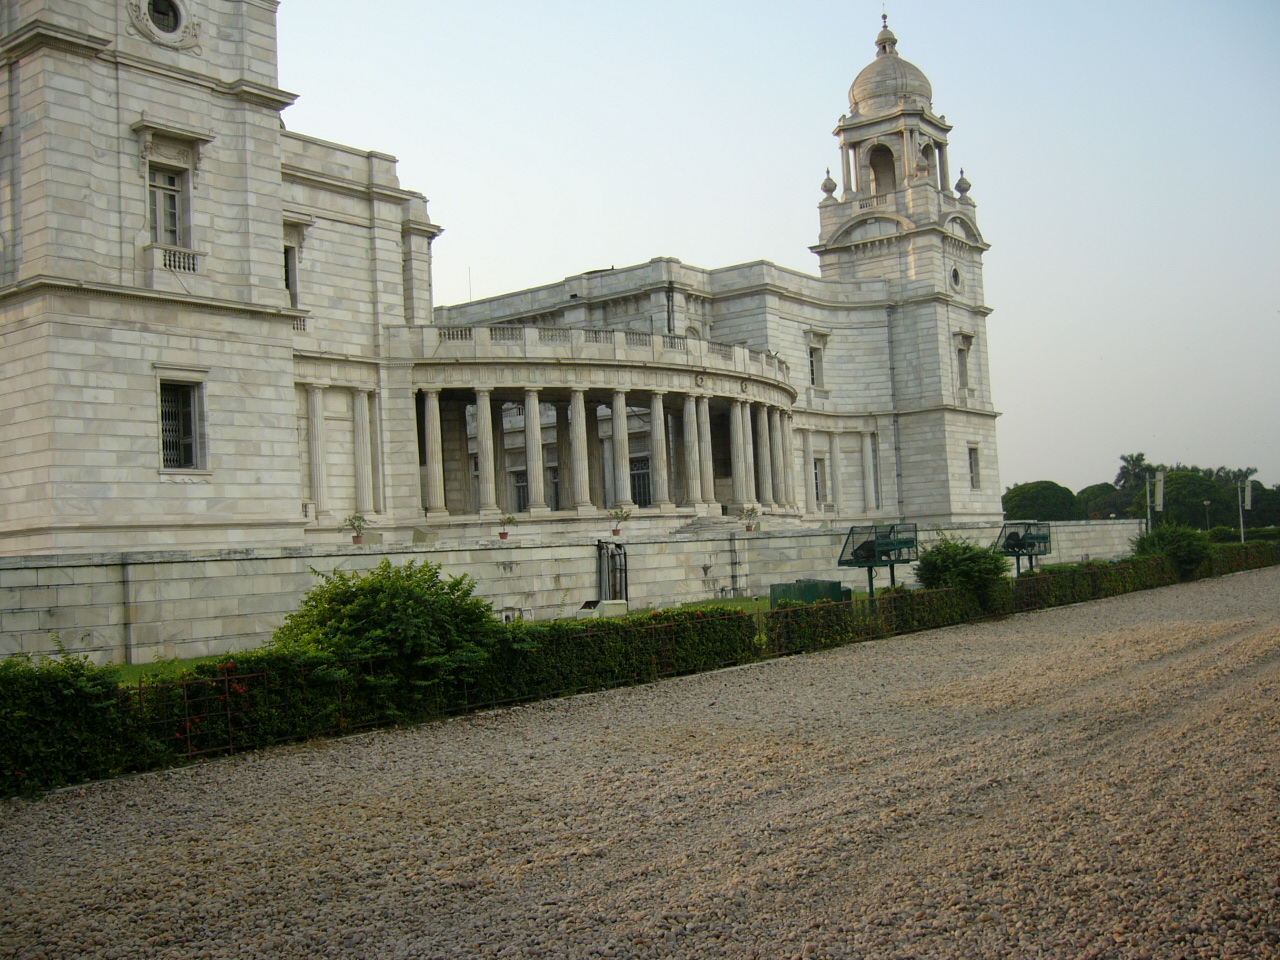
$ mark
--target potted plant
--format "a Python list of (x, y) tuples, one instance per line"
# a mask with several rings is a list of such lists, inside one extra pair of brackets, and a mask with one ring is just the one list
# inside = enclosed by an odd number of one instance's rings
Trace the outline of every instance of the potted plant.
[(498, 519), (501, 527), (499, 534), (500, 539), (506, 540), (509, 535), (507, 527), (516, 525), (517, 521), (515, 516), (510, 514), (504, 514)]
[(353, 533), (352, 542), (355, 544), (363, 544), (363, 532), (368, 523), (367, 518), (357, 512), (345, 518), (344, 526), (351, 529)]
[(617, 536), (621, 534), (621, 524), (630, 519), (631, 515), (630, 511), (620, 507), (616, 507), (609, 511), (608, 515), (614, 523), (614, 527), (612, 530), (612, 535)]
[(760, 514), (759, 509), (755, 507), (742, 507), (739, 512), (739, 518), (745, 522), (747, 532), (753, 532), (755, 525), (755, 521), (759, 518)]

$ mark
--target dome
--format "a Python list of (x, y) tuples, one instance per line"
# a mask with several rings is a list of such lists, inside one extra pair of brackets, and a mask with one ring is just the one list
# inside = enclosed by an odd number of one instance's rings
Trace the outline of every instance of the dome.
[(876, 40), (877, 52), (875, 60), (860, 72), (849, 91), (851, 114), (882, 114), (894, 111), (903, 103), (931, 107), (932, 88), (929, 80), (919, 68), (899, 56), (896, 49), (897, 38), (888, 27), (885, 16), (884, 25)]

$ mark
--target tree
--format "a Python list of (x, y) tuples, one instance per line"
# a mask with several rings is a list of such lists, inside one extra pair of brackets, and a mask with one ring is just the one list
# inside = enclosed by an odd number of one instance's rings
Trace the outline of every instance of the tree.
[(1010, 565), (1008, 559), (990, 549), (959, 539), (943, 538), (920, 552), (916, 572), (921, 583), (926, 589), (959, 588), (972, 591), (983, 609), (989, 611), (994, 605), (999, 587), (1006, 581)]
[(1124, 518), (1130, 516), (1134, 498), (1132, 493), (1119, 490), (1113, 483), (1104, 482), (1091, 485), (1077, 492), (1076, 496), (1077, 508), (1085, 519), (1106, 519), (1113, 517)]
[(1012, 520), (1065, 521), (1083, 519), (1075, 495), (1069, 489), (1049, 480), (1040, 480), (1013, 486), (1001, 497), (1005, 519)]
[(1231, 526), (1237, 522), (1234, 487), (1224, 487), (1202, 473), (1187, 471), (1175, 471), (1167, 474), (1164, 489), (1164, 509), (1161, 521), (1167, 523), (1175, 523), (1196, 529), (1206, 529), (1206, 512), (1205, 501), (1209, 501), (1208, 512), (1208, 527), (1220, 525)]
[(1180, 579), (1185, 580), (1193, 576), (1199, 567), (1211, 557), (1212, 548), (1208, 533), (1177, 523), (1166, 523), (1142, 534), (1133, 541), (1134, 554), (1138, 556), (1163, 556), (1173, 563)]
[(1115, 486), (1122, 490), (1129, 491), (1134, 491), (1142, 488), (1148, 478), (1154, 474), (1157, 468), (1153, 465), (1147, 463), (1145, 453), (1140, 452), (1135, 454), (1121, 455), (1120, 459), (1122, 464), (1114, 482)]

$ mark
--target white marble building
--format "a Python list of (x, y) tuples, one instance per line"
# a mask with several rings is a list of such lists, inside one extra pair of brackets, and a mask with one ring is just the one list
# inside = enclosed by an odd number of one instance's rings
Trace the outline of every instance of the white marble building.
[(609, 528), (608, 509), (630, 509), (629, 531), (658, 535), (755, 507), (774, 523), (799, 527), (868, 517), (948, 524), (999, 520), (1000, 498), (981, 273), (982, 240), (964, 176), (951, 188), (945, 120), (933, 113), (928, 79), (897, 54), (895, 37), (885, 28), (836, 128), (838, 183), (828, 177), (819, 204), (818, 277), (760, 262), (705, 271), (664, 258), (466, 305), (432, 309), (431, 244), (441, 229), (429, 220), (424, 196), (400, 187), (393, 158), (286, 131), (280, 116), (294, 98), (276, 85), (275, 0), (12, 0), (0, 13), (0, 301), (0, 555), (339, 545), (349, 514), (368, 516), (373, 541), (388, 547), (490, 536), (502, 514), (518, 515), (526, 537), (580, 536)]

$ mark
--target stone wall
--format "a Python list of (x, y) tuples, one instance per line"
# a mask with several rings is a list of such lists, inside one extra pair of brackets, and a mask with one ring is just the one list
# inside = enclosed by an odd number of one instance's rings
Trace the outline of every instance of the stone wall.
[[(300, 547), (189, 552), (174, 551), (0, 558), (0, 657), (22, 652), (53, 652), (56, 642), (97, 662), (149, 662), (158, 657), (192, 657), (254, 647), (266, 640), (315, 579), (310, 570), (368, 569), (388, 556), (396, 563), (425, 559), (441, 565), (446, 575), (469, 574), (499, 614), (540, 619), (574, 615), (584, 602), (598, 598), (596, 540), (566, 538), (549, 546), (541, 536), (522, 541), (518, 530), (510, 540), (484, 539), (419, 546)], [(849, 586), (866, 588), (865, 571), (835, 566), (848, 526), (813, 531), (779, 526), (748, 533), (736, 522), (705, 521), (680, 532), (626, 540), (632, 608), (665, 606), (708, 598), (765, 594), (772, 583), (808, 579), (839, 580)], [(1118, 520), (1053, 524), (1054, 552), (1046, 562), (1113, 559), (1127, 554), (1129, 540), (1141, 530), (1141, 521)], [(993, 541), (999, 526), (971, 525), (944, 531), (982, 543)], [(909, 568), (898, 569), (899, 582), (912, 580)], [(924, 544), (944, 532), (921, 531)]]

